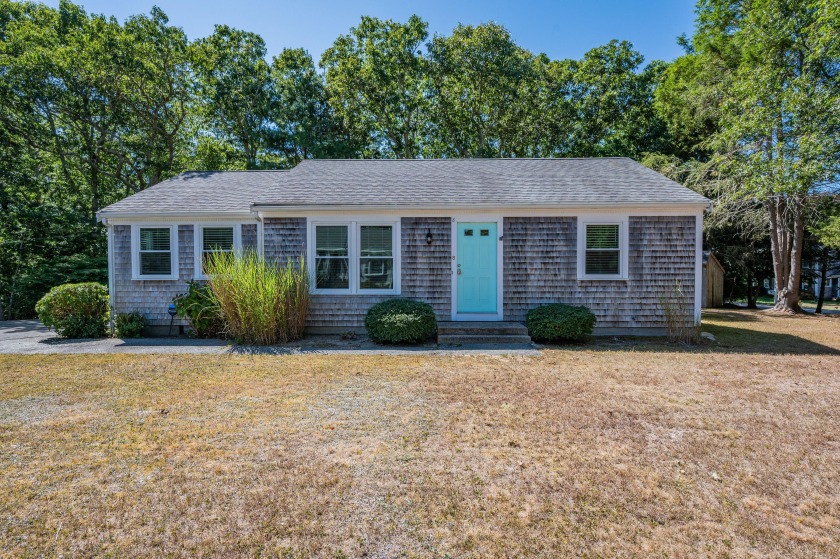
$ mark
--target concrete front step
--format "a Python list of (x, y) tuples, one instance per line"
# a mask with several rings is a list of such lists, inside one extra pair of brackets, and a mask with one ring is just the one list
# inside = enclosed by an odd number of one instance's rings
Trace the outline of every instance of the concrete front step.
[(438, 344), (445, 345), (516, 345), (531, 344), (531, 338), (527, 335), (502, 334), (498, 335), (488, 334), (438, 334)]
[(512, 335), (527, 336), (527, 329), (523, 324), (516, 322), (467, 322), (459, 321), (457, 322), (438, 322), (438, 333), (444, 335), (478, 335), (482, 334), (497, 335)]
[(438, 327), (438, 343), (448, 345), (517, 345), (530, 344), (531, 340), (524, 325), (516, 322), (439, 322)]

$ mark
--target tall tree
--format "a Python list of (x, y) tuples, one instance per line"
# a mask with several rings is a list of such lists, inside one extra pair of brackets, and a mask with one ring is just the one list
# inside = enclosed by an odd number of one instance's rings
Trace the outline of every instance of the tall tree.
[(774, 272), (777, 289), (776, 311), (799, 312), (802, 253), (810, 197), (836, 186), (840, 173), (840, 63), (828, 50), (819, 46), (824, 30), (820, 29), (822, 13), (814, 5), (792, 0), (745, 0), (741, 2), (721, 1), (701, 4), (701, 10), (715, 10), (715, 4), (722, 3), (731, 15), (728, 27), (735, 30), (728, 35), (740, 46), (741, 62), (723, 106), (722, 128), (717, 138), (721, 162), (727, 170), (737, 176), (745, 194), (763, 199), (768, 211)]
[(217, 25), (212, 35), (192, 44), (192, 60), (198, 79), (198, 87), (204, 113), (217, 135), (229, 141), (243, 152), (247, 169), (254, 169), (272, 165), (266, 161), (266, 140), (272, 95), (269, 64), (265, 61), (266, 49), (263, 39), (257, 34), (243, 31), (224, 25)]
[(493, 23), (475, 26), (458, 25), (450, 36), (435, 36), (428, 45), (433, 99), (432, 119), (436, 141), (433, 145), (434, 155), (444, 156), (477, 157), (508, 156), (513, 154), (514, 140), (522, 123), (519, 119), (521, 104), (529, 99), (521, 96), (528, 89), (522, 84), (533, 77), (533, 55), (517, 45), (503, 26)]
[(338, 121), (328, 103), (323, 75), (318, 73), (311, 57), (304, 49), (285, 49), (272, 61), (271, 74), (275, 96), (272, 103), (271, 118), (275, 127), (270, 146), (277, 150), (286, 165), (292, 166), (307, 158), (354, 157), (359, 146), (354, 146), (350, 137), (341, 130)]
[(370, 141), (368, 155), (403, 158), (412, 158), (419, 155), (426, 117), (426, 83), (425, 60), (420, 50), (427, 36), (427, 23), (414, 14), (406, 23), (401, 23), (364, 16), (357, 27), (351, 28), (349, 34), (340, 36), (322, 56), (320, 64), (325, 70), (329, 102), (347, 130)]

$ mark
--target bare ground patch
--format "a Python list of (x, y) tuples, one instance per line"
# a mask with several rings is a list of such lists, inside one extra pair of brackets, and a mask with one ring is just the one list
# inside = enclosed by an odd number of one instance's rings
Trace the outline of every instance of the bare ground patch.
[(581, 347), (547, 350), (537, 357), (473, 356), (42, 356), (0, 356), (0, 556), (338, 557), (546, 557), (569, 556), (826, 557), (840, 555), (840, 341), (836, 321), (722, 311), (707, 314), (708, 327), (721, 343), (694, 349), (648, 341), (604, 341)]

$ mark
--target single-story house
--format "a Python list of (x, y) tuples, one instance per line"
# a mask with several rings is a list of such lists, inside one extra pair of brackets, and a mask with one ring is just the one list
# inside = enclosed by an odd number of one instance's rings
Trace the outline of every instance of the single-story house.
[(97, 216), (107, 227), (110, 295), (115, 313), (139, 311), (151, 326), (167, 327), (171, 318), (166, 311), (174, 296), (187, 290), (187, 281), (203, 279), (201, 262), (204, 251), (224, 247), (233, 251), (254, 249), (275, 263), (304, 257), (313, 278), (308, 330), (326, 332), (362, 331), (365, 312), (378, 301), (399, 297), (429, 302), (440, 321), (524, 321), (528, 310), (551, 301), (588, 306), (597, 316), (596, 334), (664, 334), (663, 297), (682, 297), (681, 308), (690, 309), (688, 320), (699, 321), (702, 290), (702, 219), (710, 200), (627, 158), (586, 158), (578, 159), (310, 160), (305, 160), (289, 171), (186, 172), (102, 209)]

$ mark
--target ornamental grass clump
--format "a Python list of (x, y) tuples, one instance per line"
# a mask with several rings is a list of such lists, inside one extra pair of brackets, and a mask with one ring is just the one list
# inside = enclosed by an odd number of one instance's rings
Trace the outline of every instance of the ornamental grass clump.
[(241, 344), (269, 345), (300, 339), (303, 335), (309, 305), (309, 281), (303, 258), (298, 261), (289, 260), (285, 265), (274, 265), (253, 251), (247, 251), (241, 254), (219, 252), (212, 255), (206, 263), (207, 284), (218, 305), (218, 309), (224, 326), (225, 333)]

